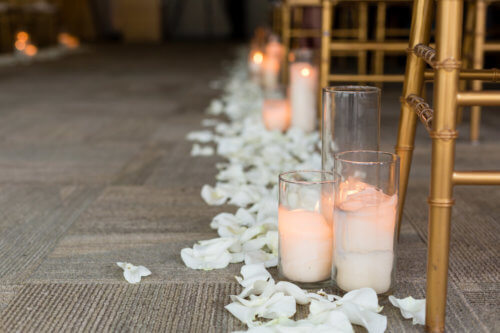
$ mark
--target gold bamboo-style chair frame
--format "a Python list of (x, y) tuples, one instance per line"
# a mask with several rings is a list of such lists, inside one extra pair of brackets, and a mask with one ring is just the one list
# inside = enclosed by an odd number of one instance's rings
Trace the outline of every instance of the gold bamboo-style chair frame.
[[(341, 44), (347, 40), (336, 41), (340, 44), (335, 46), (336, 55), (342, 56), (350, 54), (356, 55), (358, 60), (358, 76), (366, 75), (367, 67), (367, 50), (362, 47), (352, 50), (350, 43), (357, 43), (357, 45), (363, 45), (368, 42), (368, 3), (375, 0), (328, 0), (328, 6), (325, 13), (325, 0), (284, 0), (281, 5), (281, 15), (272, 15), (281, 20), (281, 33), (285, 54), (288, 55), (291, 47), (291, 40), (297, 38), (321, 38), (322, 48), (321, 66), (323, 69), (323, 49), (324, 37), (325, 35), (343, 38), (355, 38), (348, 41), (348, 44)], [(356, 16), (358, 23), (356, 28), (349, 28), (343, 27), (334, 29), (330, 23), (325, 29), (325, 15), (327, 15), (327, 21), (331, 23), (335, 10), (340, 4), (345, 5), (356, 6)], [(386, 36), (404, 36), (409, 34), (408, 29), (385, 29), (385, 22), (386, 2), (409, 2), (409, 0), (377, 0), (377, 41), (382, 42)], [(322, 10), (322, 27), (318, 29), (307, 29), (297, 28), (297, 24), (301, 22), (302, 18), (301, 11), (305, 7), (320, 7)], [(374, 63), (375, 73), (379, 74), (383, 74), (383, 51), (375, 51)], [(282, 73), (283, 77), (283, 82), (287, 83), (288, 75), (288, 58), (286, 58), (284, 64)], [(406, 49), (406, 42), (400, 45), (401, 50)], [(294, 19), (292, 24), (292, 10)], [(404, 75), (400, 75), (401, 82)], [(321, 86), (325, 86), (322, 82), (320, 78)]]
[[(457, 171), (454, 167), (455, 141), (458, 135), (456, 128), (458, 106), (483, 106), (500, 105), (500, 91), (459, 91), (459, 79), (494, 81), (498, 76), (498, 70), (461, 70), (460, 54), (464, 0), (437, 0), (436, 31), (436, 49), (429, 47), (433, 0), (414, 0), (411, 29), (404, 83), (396, 152), (401, 158), (399, 215), (398, 220), (398, 232), (406, 192), (415, 136), (417, 117), (422, 120), (432, 139), (432, 156), (431, 179), (429, 202), (429, 222), (426, 303), (426, 328), (432, 332), (443, 332), (445, 327), (445, 316), (448, 270), (451, 209), (454, 202), (452, 198), (454, 185), (500, 185), (500, 171)], [(434, 110), (420, 97), (425, 79), (434, 79)], [(427, 64), (434, 70), (428, 71), (424, 70)]]
[[(407, 29), (389, 29), (385, 28), (387, 4), (407, 4), (411, 2), (407, 0), (362, 0), (356, 1), (360, 7), (360, 31), (366, 31), (368, 19), (368, 4), (372, 3), (377, 5), (375, 41), (367, 41), (367, 34), (359, 35), (359, 40), (355, 41), (351, 40), (342, 40), (332, 39), (332, 35), (330, 31), (333, 24), (334, 8), (340, 3), (347, 2), (340, 0), (322, 0), (322, 34), (321, 53), (320, 86), (325, 88), (331, 82), (401, 82), (405, 79), (403, 74), (384, 74), (384, 55), (386, 52), (397, 53), (404, 53), (407, 47), (407, 41), (385, 40), (388, 35), (401, 37), (408, 34)], [(330, 65), (332, 53), (344, 52), (354, 50), (358, 52), (358, 74), (338, 74), (332, 73)], [(366, 67), (366, 59), (368, 51), (374, 51), (373, 65), (374, 69), (374, 74), (367, 74)]]
[[(465, 33), (464, 38), (462, 60), (463, 68), (468, 69), (472, 68), (478, 70), (483, 68), (484, 56), (485, 52), (500, 52), (500, 43), (496, 42), (490, 42), (486, 43), (486, 25), (487, 9), (490, 4), (497, 1), (493, 0), (469, 0), (467, 3), (467, 14), (465, 24)], [(470, 112), (470, 130), (469, 135), (472, 142), (479, 142), (480, 130), (481, 106), (472, 106)], [(482, 80), (473, 80), (471, 84), (471, 89), (477, 91), (482, 89)], [(462, 81), (460, 87), (463, 91), (467, 86), (466, 81)], [(500, 81), (500, 75), (493, 80), (494, 81)], [(461, 122), (461, 111), (458, 116)]]

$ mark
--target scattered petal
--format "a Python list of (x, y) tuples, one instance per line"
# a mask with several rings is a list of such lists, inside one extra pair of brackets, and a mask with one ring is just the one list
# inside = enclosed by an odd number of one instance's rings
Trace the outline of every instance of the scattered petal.
[(132, 284), (138, 283), (140, 282), (142, 277), (148, 276), (151, 275), (151, 271), (147, 268), (143, 266), (136, 266), (130, 263), (121, 262), (117, 262), (118, 266), (123, 269), (124, 273), (124, 277), (126, 281)]
[(276, 284), (276, 290), (280, 292), (282, 292), (286, 295), (294, 297), (296, 303), (301, 304), (307, 304), (311, 301), (310, 300), (306, 292), (296, 285), (292, 283), (284, 281), (281, 281)]
[(233, 260), (233, 256), (229, 253), (228, 248), (232, 246), (235, 241), (233, 238), (216, 238), (216, 239), (201, 241), (193, 246), (193, 248), (186, 248), (181, 250), (181, 257), (184, 262), (189, 268), (207, 270), (224, 268)]
[(251, 285), (256, 281), (268, 281), (271, 277), (270, 273), (266, 270), (264, 265), (260, 263), (256, 264), (247, 264), (241, 267), (241, 272), (242, 277), (236, 277), (237, 281), (244, 287), (247, 287)]
[(220, 189), (214, 188), (209, 185), (205, 185), (202, 187), (201, 194), (202, 197), (208, 205), (221, 205), (225, 203), (227, 201), (228, 197), (223, 191), (220, 191)]
[(413, 318), (412, 325), (418, 324), (425, 325), (425, 311), (426, 299), (415, 299), (410, 296), (403, 299), (399, 299), (391, 295), (389, 296), (389, 300), (393, 306), (400, 308), (401, 313), (404, 318), (407, 319)]
[(188, 133), (187, 138), (188, 140), (193, 141), (198, 141), (202, 143), (204, 143), (209, 142), (213, 140), (214, 136), (212, 132), (208, 130), (205, 130), (201, 131), (196, 131)]
[(245, 264), (248, 265), (253, 264), (262, 263), (267, 267), (273, 267), (277, 266), (278, 262), (278, 258), (277, 255), (260, 250), (245, 253)]
[(214, 148), (210, 146), (202, 146), (198, 144), (194, 144), (191, 151), (191, 156), (212, 156), (214, 153)]

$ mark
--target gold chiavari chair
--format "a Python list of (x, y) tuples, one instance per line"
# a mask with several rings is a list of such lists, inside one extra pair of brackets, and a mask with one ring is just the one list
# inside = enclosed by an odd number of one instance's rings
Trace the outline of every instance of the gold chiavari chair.
[(277, 35), (281, 35), (282, 23), (281, 14), (281, 3), (277, 2), (274, 2), (271, 4), (272, 8), (271, 12), (272, 18), (272, 31)]
[[(300, 28), (302, 17), (302, 13), (301, 9), (305, 7), (317, 7), (319, 8), (323, 6), (323, 0), (284, 0), (281, 4), (281, 33), (285, 54), (288, 55), (291, 47), (291, 40), (299, 38), (321, 38), (324, 34), (324, 29), (306, 29)], [(356, 28), (349, 29), (344, 27), (332, 30), (332, 26), (328, 30), (328, 34), (344, 38), (349, 37), (354, 38), (361, 43), (367, 40), (368, 32), (368, 7), (365, 1), (357, 0), (353, 1), (347, 0), (341, 0), (342, 4), (355, 4), (354, 15), (358, 23)], [(359, 50), (353, 51), (349, 49), (345, 49), (339, 52), (339, 55), (354, 54), (358, 56), (358, 71), (360, 75), (366, 73), (367, 63), (367, 56), (365, 50)], [(287, 82), (288, 68), (288, 58), (286, 57), (282, 73), (283, 77), (283, 82)], [(388, 31), (389, 35), (393, 31)], [(292, 20), (292, 11), (293, 13), (293, 23)]]
[(281, 4), (281, 34), (285, 57), (282, 72), (282, 80), (285, 84), (288, 80), (288, 57), (291, 46), (291, 42), (293, 38), (316, 37), (320, 37), (320, 30), (311, 29), (304, 29), (294, 26), (292, 29), (292, 9), (296, 10), (295, 20), (298, 20), (302, 17), (300, 9), (306, 7), (317, 7), (321, 6), (321, 0), (283, 0)]
[[(485, 42), (486, 37), (487, 9), (490, 4), (498, 1), (490, 0), (471, 0), (467, 2), (467, 10), (465, 28), (463, 59), (463, 68), (483, 69), (484, 54), (487, 52), (500, 52), (500, 43), (496, 42)], [(470, 120), (470, 139), (473, 143), (479, 141), (480, 128), (481, 106), (472, 106)], [(482, 90), (482, 80), (473, 80), (471, 86), (472, 90)], [(463, 89), (467, 88), (466, 81), (462, 81), (460, 87)], [(500, 80), (497, 76), (496, 81)], [(461, 119), (461, 113), (458, 118)]]
[[(499, 76), (497, 70), (461, 69), (460, 57), (462, 26), (463, 0), (437, 0), (436, 37), (436, 48), (432, 49), (429, 45), (433, 0), (414, 0), (410, 37), (402, 98), (402, 102), (396, 150), (401, 159), (399, 216), (398, 223), (399, 228), (406, 190), (414, 142), (417, 117), (422, 120), (432, 139), (432, 159), (429, 204), (429, 222), (426, 303), (426, 328), (432, 332), (444, 332), (448, 269), (451, 210), (453, 204), (452, 193), (455, 185), (500, 185), (500, 171), (457, 171), (454, 167), (455, 141), (458, 134), (456, 130), (457, 111), (459, 106), (473, 106), (500, 105), (500, 91), (459, 91), (459, 79), (480, 80), (492, 80)], [(434, 112), (420, 96), (425, 79), (434, 79)], [(429, 71), (425, 71), (426, 63), (433, 69)]]
[[(402, 82), (405, 76), (401, 74), (384, 74), (383, 70), (384, 64), (384, 56), (385, 52), (398, 53), (404, 53), (407, 47), (407, 43), (406, 39), (402, 41), (386, 40), (387, 36), (403, 36), (408, 34), (407, 29), (387, 29), (385, 25), (387, 5), (390, 4), (394, 5), (409, 4), (408, 0), (359, 0), (353, 1), (331, 0), (322, 0), (322, 34), (321, 53), (320, 86), (325, 87), (331, 82)], [(368, 41), (366, 34), (358, 36), (358, 40), (342, 40), (334, 39), (335, 35), (330, 33), (333, 22), (335, 7), (342, 3), (358, 4), (361, 8), (359, 21), (360, 27), (360, 31), (366, 31), (368, 19), (367, 15), (368, 4), (374, 3), (377, 7), (375, 41)], [(331, 57), (346, 51), (358, 51), (358, 74), (337, 74), (333, 73), (330, 67)], [(366, 59), (367, 51), (374, 51), (374, 74), (367, 74), (366, 69)]]

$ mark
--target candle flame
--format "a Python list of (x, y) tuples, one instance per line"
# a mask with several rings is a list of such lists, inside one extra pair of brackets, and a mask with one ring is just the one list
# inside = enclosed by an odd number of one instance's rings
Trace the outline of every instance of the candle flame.
[(36, 54), (38, 51), (37, 47), (34, 45), (30, 44), (28, 45), (27, 45), (25, 50), (25, 54), (31, 57), (32, 56), (36, 55)]
[(260, 52), (256, 52), (253, 56), (252, 58), (254, 62), (254, 63), (259, 64), (261, 64), (263, 61), (263, 54)]
[(58, 38), (59, 43), (67, 47), (68, 48), (73, 49), (78, 47), (80, 43), (78, 38), (68, 33), (67, 33), (61, 32), (63, 33), (59, 33)]
[(29, 36), (27, 32), (23, 31), (19, 31), (16, 36), (17, 40), (19, 41), (26, 42), (28, 40)]
[(26, 42), (19, 40), (18, 39), (15, 43), (15, 48), (19, 51), (23, 51), (26, 47)]
[(310, 69), (308, 68), (302, 68), (301, 72), (300, 72), (302, 76), (307, 77), (310, 75)]

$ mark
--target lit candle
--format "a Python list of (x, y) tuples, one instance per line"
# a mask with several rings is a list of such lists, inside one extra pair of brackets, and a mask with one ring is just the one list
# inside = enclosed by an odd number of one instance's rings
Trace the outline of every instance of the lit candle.
[(280, 62), (283, 57), (284, 53), (284, 49), (282, 44), (278, 41), (277, 37), (274, 36), (266, 45), (265, 50), (265, 56), (267, 57), (271, 57), (276, 59)]
[(385, 293), (390, 289), (394, 259), (393, 247), (397, 202), (397, 195), (389, 196), (370, 185), (360, 182), (351, 181), (340, 184), (340, 192), (337, 196), (341, 202), (337, 203), (334, 216), (335, 224), (335, 240), (334, 253), (335, 277), (337, 285), (343, 290), (348, 291), (365, 287), (371, 287), (378, 293)]
[(284, 277), (293, 281), (308, 283), (323, 281), (330, 278), (332, 265), (332, 254), (333, 242), (332, 221), (325, 218), (322, 214), (317, 212), (298, 209), (294, 210), (288, 210), (280, 205), (278, 213), (279, 235), (280, 267), (282, 273)]
[(269, 57), (265, 56), (262, 66), (262, 80), (264, 88), (269, 91), (277, 89), (278, 84), (278, 80), (279, 74), (280, 64), (279, 60), (274, 57)]
[(259, 82), (261, 73), (262, 65), (264, 57), (262, 52), (258, 51), (254, 51), (250, 53), (249, 64), (249, 70), (252, 81), (256, 82), (257, 83)]
[(268, 130), (275, 130), (284, 131), (290, 126), (291, 115), (288, 101), (284, 99), (268, 99), (263, 101), (263, 106), (262, 111), (263, 121), (265, 125)]
[(302, 128), (304, 131), (309, 132), (314, 130), (316, 126), (317, 102), (317, 70), (311, 64), (304, 62), (298, 62), (290, 65), (290, 98), (292, 114), (292, 126)]

